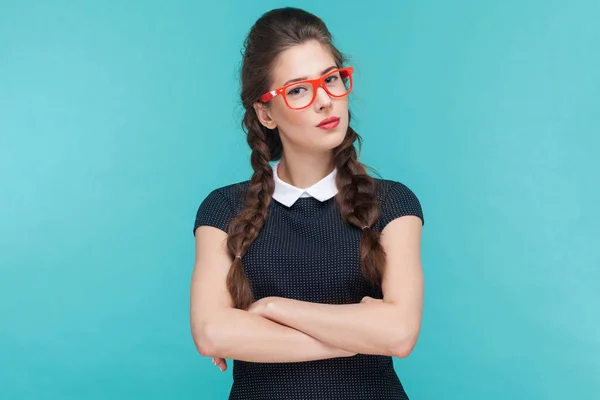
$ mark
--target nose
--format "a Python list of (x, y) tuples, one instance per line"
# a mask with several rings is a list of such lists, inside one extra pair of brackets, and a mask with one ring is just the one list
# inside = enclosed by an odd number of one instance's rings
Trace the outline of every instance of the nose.
[(315, 101), (315, 106), (316, 106), (318, 110), (322, 110), (331, 108), (332, 102), (332, 100), (328, 93), (321, 87), (319, 86), (317, 90)]

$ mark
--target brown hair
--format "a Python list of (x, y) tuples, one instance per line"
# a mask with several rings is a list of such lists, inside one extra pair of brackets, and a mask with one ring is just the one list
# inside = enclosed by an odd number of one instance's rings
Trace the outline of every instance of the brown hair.
[[(244, 271), (241, 258), (259, 234), (265, 222), (274, 189), (273, 171), (269, 162), (281, 159), (283, 147), (277, 129), (268, 129), (260, 123), (253, 106), (262, 94), (270, 90), (271, 68), (278, 55), (284, 50), (314, 39), (330, 50), (339, 68), (347, 60), (333, 44), (332, 36), (323, 21), (315, 15), (296, 8), (287, 7), (269, 11), (256, 21), (245, 40), (241, 73), (241, 98), (245, 113), (241, 126), (247, 134), (247, 142), (251, 149), (251, 164), (254, 172), (250, 180), (244, 207), (229, 225), (227, 246), (234, 259), (227, 277), (227, 286), (236, 308), (247, 309), (254, 301), (249, 279)], [(363, 231), (360, 243), (360, 254), (362, 274), (368, 282), (377, 285), (381, 283), (385, 254), (379, 239), (380, 233), (364, 227), (371, 227), (379, 216), (379, 208), (375, 198), (375, 180), (368, 175), (364, 165), (358, 161), (354, 142), (358, 140), (359, 150), (362, 144), (362, 138), (349, 126), (344, 141), (333, 150), (334, 163), (337, 169), (336, 184), (339, 190), (336, 199), (343, 218), (348, 223)]]

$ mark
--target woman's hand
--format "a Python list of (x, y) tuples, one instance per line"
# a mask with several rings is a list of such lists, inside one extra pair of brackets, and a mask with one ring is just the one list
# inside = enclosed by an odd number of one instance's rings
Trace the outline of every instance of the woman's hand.
[(223, 373), (227, 368), (227, 363), (225, 359), (220, 357), (212, 357), (212, 361), (215, 366), (219, 367), (219, 368)]
[(361, 303), (379, 302), (383, 302), (383, 299), (376, 299), (369, 296), (365, 296), (361, 301)]
[(277, 298), (273, 296), (265, 297), (254, 302), (247, 310), (249, 312), (253, 314), (259, 315), (265, 318), (268, 318), (268, 313), (269, 309), (273, 306)]

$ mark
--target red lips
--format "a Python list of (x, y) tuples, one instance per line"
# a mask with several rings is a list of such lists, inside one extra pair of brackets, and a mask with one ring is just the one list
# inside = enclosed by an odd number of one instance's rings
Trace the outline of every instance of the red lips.
[(317, 126), (320, 127), (327, 124), (335, 123), (339, 121), (339, 118), (334, 116), (332, 116), (321, 121)]

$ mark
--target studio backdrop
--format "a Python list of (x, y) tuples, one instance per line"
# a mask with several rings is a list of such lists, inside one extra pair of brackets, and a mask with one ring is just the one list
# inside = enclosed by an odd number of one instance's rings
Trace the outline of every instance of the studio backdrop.
[(189, 287), (194, 258), (193, 222), (198, 205), (212, 189), (250, 178), (249, 149), (240, 126), (239, 73), (243, 40), (254, 21), (269, 9), (292, 5), (321, 16), (356, 70), (351, 98), (352, 124), (365, 141), (359, 159), (384, 177), (405, 183), (418, 195), (426, 218), (421, 246), (426, 291), (420, 340), (410, 356), (393, 362), (410, 399), (496, 400), (505, 399), (600, 399), (600, 44), (600, 3), (594, 0), (404, 1), (325, 2), (321, 1), (5, 1), (0, 3), (0, 398), (36, 400), (226, 399), (232, 382), (231, 367), (223, 374), (194, 348), (189, 325)]

